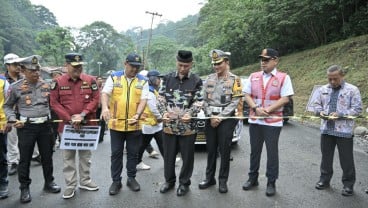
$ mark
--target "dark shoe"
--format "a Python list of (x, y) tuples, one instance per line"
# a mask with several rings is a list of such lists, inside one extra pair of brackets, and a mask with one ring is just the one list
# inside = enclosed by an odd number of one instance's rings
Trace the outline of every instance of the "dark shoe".
[(32, 199), (30, 193), (29, 188), (23, 188), (22, 190), (21, 188), (20, 202), (23, 203), (29, 203)]
[(109, 194), (111, 195), (115, 195), (119, 192), (122, 187), (122, 183), (119, 181), (114, 181), (111, 185), (109, 189)]
[(274, 196), (276, 192), (275, 182), (268, 182), (267, 185), (266, 192), (266, 196)]
[(259, 185), (258, 180), (253, 180), (247, 179), (249, 180), (245, 182), (242, 187), (244, 191), (245, 190), (250, 190), (250, 189)]
[(366, 190), (365, 188), (365, 193), (368, 194), (368, 187)]
[(179, 185), (178, 189), (177, 190), (177, 196), (182, 196), (186, 195), (189, 190), (189, 186), (183, 185)]
[(31, 160), (36, 162), (40, 164), (42, 163), (41, 160), (41, 156), (39, 155), (37, 156), (36, 157), (31, 159)]
[(140, 190), (140, 186), (138, 182), (137, 182), (135, 178), (128, 178), (127, 183), (127, 185), (131, 190), (136, 192)]
[(0, 185), (0, 199), (4, 199), (8, 197), (9, 194), (8, 189), (8, 185), (3, 184), (5, 185)]
[(222, 193), (227, 193), (228, 191), (227, 183), (225, 182), (221, 182), (220, 180), (219, 185), (219, 192)]
[(14, 175), (17, 173), (17, 169), (18, 165), (15, 163), (11, 164), (11, 166), (9, 167), (8, 174), (9, 176)]
[(165, 193), (174, 188), (175, 184), (176, 183), (170, 183), (166, 182), (161, 186), (160, 191), (160, 193)]
[(316, 183), (315, 188), (319, 190), (322, 190), (328, 188), (330, 185), (328, 182), (320, 181)]
[(344, 196), (352, 196), (353, 194), (353, 188), (348, 187), (344, 186), (341, 194)]
[(44, 191), (51, 193), (59, 193), (61, 191), (61, 187), (56, 184), (57, 183), (52, 182), (51, 183), (45, 184), (44, 187)]
[(216, 180), (215, 179), (211, 179), (211, 180), (206, 179), (204, 180), (200, 183), (199, 184), (199, 189), (205, 189), (209, 188), (209, 187), (214, 185), (216, 184)]

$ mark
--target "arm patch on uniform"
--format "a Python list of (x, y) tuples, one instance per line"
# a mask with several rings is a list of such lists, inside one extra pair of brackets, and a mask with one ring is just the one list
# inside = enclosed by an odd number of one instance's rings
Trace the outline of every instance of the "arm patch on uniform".
[(92, 83), (91, 85), (91, 89), (94, 91), (98, 90), (98, 87), (96, 83)]
[(52, 81), (50, 84), (50, 89), (52, 90), (56, 89), (57, 83), (56, 81)]

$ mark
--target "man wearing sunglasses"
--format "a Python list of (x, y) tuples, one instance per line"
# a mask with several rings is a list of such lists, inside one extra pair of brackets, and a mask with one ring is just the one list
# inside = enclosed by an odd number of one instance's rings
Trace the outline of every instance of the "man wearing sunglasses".
[[(59, 124), (58, 130), (61, 138), (65, 123), (66, 124), (71, 123), (76, 130), (80, 129), (81, 125), (96, 125), (96, 122), (88, 121), (91, 119), (95, 119), (100, 96), (97, 84), (95, 78), (89, 75), (82, 73), (84, 64), (82, 54), (76, 53), (69, 53), (65, 55), (65, 66), (67, 70), (67, 73), (54, 80), (51, 86), (51, 107), (57, 115), (63, 122)], [(91, 158), (92, 154), (90, 150), (64, 150), (63, 151), (63, 157), (64, 167), (63, 171), (66, 184), (66, 188), (63, 194), (63, 198), (66, 199), (73, 198), (77, 184), (77, 170), (76, 163), (77, 151), (79, 158), (79, 188), (90, 191), (96, 191), (100, 188), (92, 181), (90, 174)]]
[(279, 164), (278, 143), (279, 137), (283, 124), (283, 106), (288, 103), (290, 98), (294, 93), (290, 77), (285, 73), (279, 71), (276, 67), (279, 61), (279, 55), (277, 51), (271, 48), (262, 49), (261, 55), (259, 55), (261, 67), (261, 71), (256, 72), (251, 74), (249, 80), (244, 87), (245, 99), (250, 108), (249, 129), (251, 150), (250, 159), (250, 163), (249, 178), (243, 186), (243, 190), (248, 190), (258, 185), (258, 179), (260, 162), (263, 143), (265, 143), (267, 152), (267, 165), (266, 176), (268, 179), (266, 193), (267, 196), (273, 196), (276, 192), (275, 182), (279, 174)]

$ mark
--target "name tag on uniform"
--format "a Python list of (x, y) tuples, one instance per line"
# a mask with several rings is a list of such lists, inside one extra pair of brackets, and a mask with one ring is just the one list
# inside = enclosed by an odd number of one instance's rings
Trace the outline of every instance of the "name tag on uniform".
[(70, 90), (72, 88), (69, 86), (62, 86), (61, 85), (60, 90)]

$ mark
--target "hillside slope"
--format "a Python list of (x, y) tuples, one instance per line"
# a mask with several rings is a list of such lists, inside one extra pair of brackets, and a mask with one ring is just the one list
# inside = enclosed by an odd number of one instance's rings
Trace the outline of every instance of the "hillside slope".
[[(327, 83), (326, 73), (326, 69), (333, 64), (337, 64), (342, 66), (346, 69), (347, 73), (345, 77), (346, 81), (359, 87), (360, 91), (362, 95), (364, 111), (368, 105), (368, 35), (351, 38), (346, 40), (323, 46), (318, 48), (296, 53), (286, 56), (281, 56), (278, 68), (282, 71), (287, 72), (291, 77), (295, 93), (294, 98), (294, 110), (297, 115), (305, 114), (305, 109), (310, 95), (314, 85), (322, 85)], [(232, 71), (238, 75), (247, 75), (259, 69), (259, 63), (235, 69)]]

